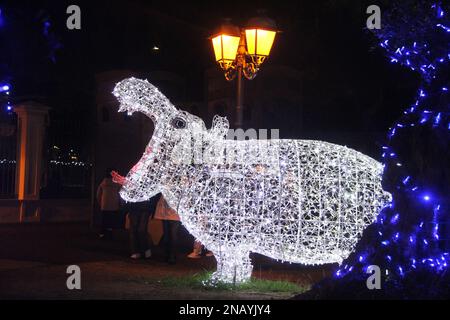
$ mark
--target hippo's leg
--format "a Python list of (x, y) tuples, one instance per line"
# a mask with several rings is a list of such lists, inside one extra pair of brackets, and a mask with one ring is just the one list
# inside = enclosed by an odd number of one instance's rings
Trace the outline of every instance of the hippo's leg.
[(226, 283), (240, 283), (245, 282), (249, 280), (251, 276), (253, 267), (250, 260), (249, 255), (249, 251), (238, 247), (234, 247), (232, 248), (228, 248), (216, 251), (214, 253), (217, 263), (217, 270), (213, 273), (211, 281), (218, 281)]

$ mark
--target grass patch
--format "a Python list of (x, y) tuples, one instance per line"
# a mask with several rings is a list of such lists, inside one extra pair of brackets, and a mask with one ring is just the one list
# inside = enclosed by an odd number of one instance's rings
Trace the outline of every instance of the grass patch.
[(279, 280), (275, 281), (271, 280), (255, 279), (253, 278), (249, 281), (245, 283), (236, 285), (224, 283), (217, 283), (214, 285), (209, 284), (208, 280), (210, 279), (212, 272), (202, 272), (190, 276), (180, 277), (167, 277), (158, 281), (158, 283), (168, 287), (185, 288), (220, 291), (258, 292), (261, 293), (300, 293), (308, 290), (308, 288), (289, 281), (283, 281)]

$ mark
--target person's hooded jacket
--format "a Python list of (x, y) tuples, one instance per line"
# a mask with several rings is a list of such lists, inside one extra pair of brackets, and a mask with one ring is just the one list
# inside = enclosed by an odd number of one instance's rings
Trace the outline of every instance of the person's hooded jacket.
[(115, 211), (119, 210), (120, 206), (120, 200), (119, 191), (121, 187), (120, 185), (113, 182), (111, 178), (104, 178), (97, 190), (97, 199), (99, 203), (101, 211)]

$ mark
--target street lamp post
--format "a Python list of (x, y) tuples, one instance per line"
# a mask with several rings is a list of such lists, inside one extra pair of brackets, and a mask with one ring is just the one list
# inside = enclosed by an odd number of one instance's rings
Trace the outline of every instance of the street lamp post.
[(235, 124), (236, 128), (242, 127), (243, 121), (243, 78), (250, 80), (254, 79), (262, 64), (268, 57), (277, 32), (274, 21), (266, 17), (258, 17), (250, 20), (246, 28), (240, 29), (233, 25), (228, 21), (221, 25), (218, 31), (211, 38), (216, 61), (224, 72), (225, 78), (230, 81), (237, 77), (236, 114), (236, 119)]
[(246, 51), (245, 42), (245, 38), (241, 33), (239, 45), (236, 57), (237, 69), (238, 67), (237, 74), (237, 84), (236, 107), (236, 120), (235, 124), (236, 128), (241, 128), (243, 123), (243, 68), (245, 64), (245, 55)]

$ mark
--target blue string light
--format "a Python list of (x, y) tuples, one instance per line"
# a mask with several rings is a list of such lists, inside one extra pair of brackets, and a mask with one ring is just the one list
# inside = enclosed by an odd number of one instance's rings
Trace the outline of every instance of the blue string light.
[(10, 93), (12, 86), (8, 83), (2, 83), (4, 84), (0, 84), (0, 94), (5, 95), (6, 95), (6, 103), (5, 108), (8, 113), (11, 113), (12, 110), (12, 106), (9, 97), (10, 97)]
[(1, 8), (0, 9), (0, 27), (2, 27), (4, 23), (3, 20), (3, 12)]
[[(6, 95), (6, 103), (5, 108), (9, 115), (10, 113), (11, 115), (12, 107), (9, 97), (12, 86), (8, 83), (1, 83), (0, 86), (0, 95)], [(0, 27), (3, 27), (4, 23), (4, 18), (3, 20), (4, 14), (2, 8), (0, 8)]]
[(4, 85), (0, 85), (0, 92), (5, 92), (5, 93), (9, 91), (10, 89), (10, 85), (8, 84), (2, 84)]
[[(410, 34), (410, 25), (406, 34), (399, 30), (405, 21), (386, 22), (382, 30), (375, 31), (376, 36), (381, 38), (380, 46), (385, 49), (392, 63), (398, 63), (420, 73), (423, 81), (417, 92), (415, 103), (406, 109), (402, 118), (388, 130), (388, 143), (382, 147), (382, 155), (385, 179), (394, 173), (395, 179), (393, 197), (393, 201), (407, 202), (414, 211), (402, 211), (402, 207), (394, 209), (394, 202), (382, 210), (374, 226), (377, 237), (372, 237), (371, 242), (345, 261), (347, 264), (345, 268), (339, 268), (335, 274), (336, 278), (342, 278), (351, 272), (347, 265), (351, 265), (354, 271), (360, 273), (367, 269), (369, 265), (379, 263), (380, 253), (389, 272), (402, 278), (418, 268), (428, 268), (436, 273), (446, 269), (450, 258), (449, 253), (442, 249), (440, 220), (444, 217), (449, 218), (447, 199), (443, 203), (437, 187), (425, 185), (424, 178), (415, 176), (408, 163), (411, 159), (405, 157), (398, 142), (397, 135), (404, 135), (409, 128), (417, 127), (442, 133), (443, 129), (450, 130), (449, 105), (438, 101), (448, 101), (450, 49), (449, 32), (450, 21), (441, 3), (436, 3), (431, 6), (431, 12), (425, 17), (430, 25), (422, 25), (415, 30), (421, 30), (417, 39), (412, 39), (417, 34)], [(397, 229), (401, 223), (403, 229)], [(404, 12), (408, 13), (409, 7)]]

